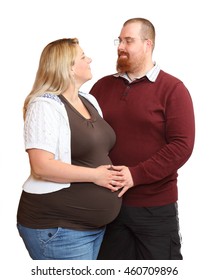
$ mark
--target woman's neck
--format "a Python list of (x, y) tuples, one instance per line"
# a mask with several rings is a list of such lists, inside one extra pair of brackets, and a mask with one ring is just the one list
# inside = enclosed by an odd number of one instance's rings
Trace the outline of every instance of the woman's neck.
[(75, 104), (79, 101), (79, 97), (78, 94), (79, 90), (77, 88), (73, 87), (69, 87), (62, 95), (72, 104), (74, 104), (75, 102)]

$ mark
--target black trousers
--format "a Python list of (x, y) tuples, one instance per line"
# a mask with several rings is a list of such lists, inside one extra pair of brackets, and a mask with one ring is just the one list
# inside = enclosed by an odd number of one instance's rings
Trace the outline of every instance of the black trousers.
[(99, 260), (182, 260), (181, 249), (181, 239), (179, 233), (179, 225), (177, 203), (174, 203), (164, 206), (140, 208), (136, 207), (122, 206), (121, 210), (117, 218), (111, 223), (107, 227), (98, 257)]

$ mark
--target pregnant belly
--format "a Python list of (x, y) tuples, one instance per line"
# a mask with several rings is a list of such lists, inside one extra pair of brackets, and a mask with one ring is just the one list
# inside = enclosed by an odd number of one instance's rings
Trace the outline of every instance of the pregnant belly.
[(89, 183), (73, 183), (70, 187), (61, 191), (63, 196), (62, 200), (64, 204), (63, 205), (63, 209), (66, 216), (69, 221), (77, 225), (77, 227), (86, 228), (95, 228), (104, 226), (114, 220), (117, 216), (120, 210), (122, 198), (118, 198), (118, 192), (114, 192), (114, 193), (109, 190), (99, 186)]
[(99, 186), (89, 183), (74, 183), (69, 187), (55, 192), (44, 194), (31, 194), (24, 191), (22, 193), (17, 216), (18, 222), (28, 227), (35, 228), (42, 228), (61, 227), (79, 230), (89, 230), (102, 227), (114, 220), (119, 213), (122, 199), (118, 197), (118, 192), (112, 192), (109, 190)]

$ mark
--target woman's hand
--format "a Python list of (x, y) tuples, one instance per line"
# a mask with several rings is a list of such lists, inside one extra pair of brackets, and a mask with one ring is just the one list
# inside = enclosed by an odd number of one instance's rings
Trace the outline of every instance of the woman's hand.
[(114, 191), (118, 191), (119, 189), (123, 188), (124, 184), (124, 176), (120, 171), (116, 170), (113, 169), (111, 165), (104, 165), (96, 168), (95, 177), (93, 183), (104, 187), (109, 189), (114, 192)]

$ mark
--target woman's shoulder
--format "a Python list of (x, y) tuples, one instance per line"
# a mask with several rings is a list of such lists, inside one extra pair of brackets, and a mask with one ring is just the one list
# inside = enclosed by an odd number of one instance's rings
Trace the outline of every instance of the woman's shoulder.
[(50, 101), (55, 101), (59, 104), (61, 105), (63, 104), (61, 100), (58, 95), (50, 93), (46, 93), (48, 92), (45, 93), (42, 95), (36, 98), (37, 102), (39, 100), (47, 101), (52, 102)]
[(46, 92), (42, 95), (38, 96), (32, 101), (30, 105), (33, 107), (35, 106), (36, 108), (37, 106), (39, 107), (47, 109), (47, 108), (53, 110), (51, 109), (55, 109), (59, 111), (64, 109), (64, 105), (58, 95)]
[(49, 93), (45, 93), (41, 96), (44, 98), (47, 98), (55, 101), (59, 103), (60, 104), (62, 104), (62, 102), (58, 95), (53, 94)]
[(38, 96), (30, 103), (28, 107), (27, 114), (31, 114), (33, 111), (33, 115), (37, 113), (42, 115), (47, 114), (51, 114), (55, 115), (55, 113), (56, 111), (58, 115), (60, 114), (64, 116), (66, 118), (65, 106), (64, 105), (58, 95), (57, 95), (50, 93), (44, 93), (43, 95), (39, 96)]

